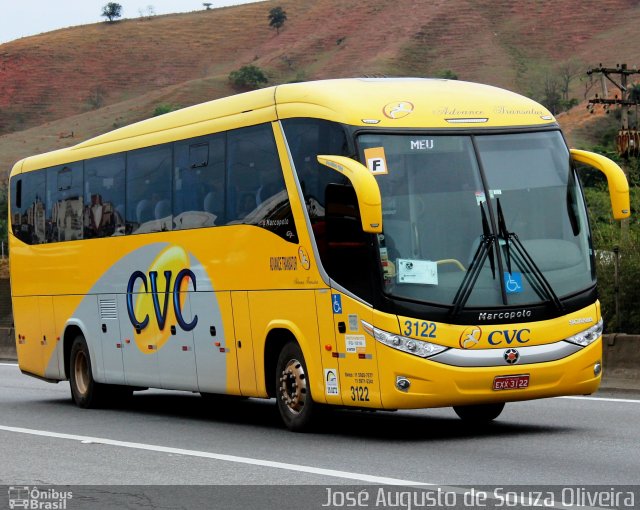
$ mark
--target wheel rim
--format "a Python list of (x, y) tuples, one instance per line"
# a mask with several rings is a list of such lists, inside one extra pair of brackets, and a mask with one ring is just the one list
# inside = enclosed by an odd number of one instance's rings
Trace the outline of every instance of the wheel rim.
[(89, 367), (87, 358), (84, 352), (78, 351), (76, 355), (74, 366), (74, 370), (75, 380), (76, 387), (80, 394), (85, 395), (88, 389), (90, 379), (89, 372)]
[(282, 371), (279, 381), (280, 383), (280, 397), (282, 402), (289, 411), (297, 416), (304, 408), (307, 392), (306, 376), (301, 362), (295, 359), (291, 359), (286, 365)]

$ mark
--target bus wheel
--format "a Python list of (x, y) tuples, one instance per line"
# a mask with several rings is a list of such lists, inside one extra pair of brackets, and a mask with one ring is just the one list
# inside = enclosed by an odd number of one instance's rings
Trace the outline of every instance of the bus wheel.
[(96, 382), (93, 378), (90, 356), (88, 347), (85, 339), (82, 335), (78, 335), (74, 340), (71, 348), (70, 359), (70, 383), (72, 399), (76, 405), (82, 408), (93, 408), (101, 406), (105, 403), (107, 395), (107, 390), (106, 386)]
[(454, 406), (453, 408), (457, 415), (463, 420), (473, 422), (489, 422), (497, 418), (501, 413), (505, 406), (505, 403), (496, 403), (494, 404), (468, 405), (469, 406)]
[(279, 411), (283, 421), (287, 428), (293, 431), (301, 431), (308, 429), (317, 406), (313, 401), (308, 383), (306, 365), (302, 352), (298, 344), (294, 342), (290, 342), (285, 345), (280, 353), (276, 367), (276, 398)]

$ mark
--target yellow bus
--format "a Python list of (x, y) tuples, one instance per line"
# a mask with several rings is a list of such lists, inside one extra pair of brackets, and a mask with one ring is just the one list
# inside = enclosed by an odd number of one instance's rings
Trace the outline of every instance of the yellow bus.
[(384, 410), (452, 406), (462, 419), (489, 421), (499, 416), (505, 402), (595, 392), (601, 379), (601, 313), (597, 299), (593, 248), (583, 195), (576, 173), (576, 162), (585, 163), (607, 174), (614, 218), (629, 216), (628, 184), (619, 166), (604, 157), (568, 148), (554, 117), (544, 107), (524, 97), (495, 87), (459, 81), (410, 79), (347, 79), (280, 85), (205, 103), (115, 130), (72, 147), (18, 161), (10, 175), (10, 271), (18, 360), (22, 372), (53, 382), (69, 379), (73, 401), (84, 408), (116, 402), (137, 390), (153, 388), (275, 399), (285, 425), (292, 430), (304, 430), (324, 405)]

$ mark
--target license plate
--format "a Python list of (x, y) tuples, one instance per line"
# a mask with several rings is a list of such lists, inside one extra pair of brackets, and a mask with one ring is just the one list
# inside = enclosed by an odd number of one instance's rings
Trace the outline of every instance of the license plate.
[(530, 378), (529, 374), (525, 374), (521, 375), (499, 376), (494, 378), (493, 385), (493, 390), (511, 390), (524, 389), (528, 387)]

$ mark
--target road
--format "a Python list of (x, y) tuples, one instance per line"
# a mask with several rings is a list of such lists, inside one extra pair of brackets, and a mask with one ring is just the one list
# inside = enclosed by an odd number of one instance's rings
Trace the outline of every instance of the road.
[(468, 487), (474, 485), (500, 486), (518, 484), (543, 485), (632, 485), (640, 482), (640, 395), (596, 393), (595, 398), (563, 398), (508, 404), (500, 418), (489, 426), (473, 428), (459, 420), (451, 409), (368, 413), (341, 410), (330, 414), (315, 433), (294, 434), (281, 427), (274, 401), (248, 400), (212, 403), (193, 393), (156, 391), (138, 392), (128, 406), (116, 409), (82, 410), (71, 404), (68, 383), (50, 384), (22, 375), (14, 364), (4, 363), (0, 365), (0, 483), (8, 485), (143, 485), (166, 486), (199, 485), (245, 485), (278, 486), (311, 485), (320, 487), (371, 484), (435, 484), (450, 487)]

